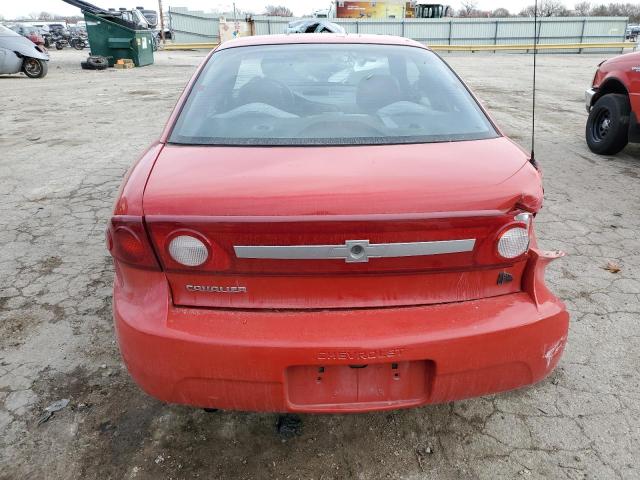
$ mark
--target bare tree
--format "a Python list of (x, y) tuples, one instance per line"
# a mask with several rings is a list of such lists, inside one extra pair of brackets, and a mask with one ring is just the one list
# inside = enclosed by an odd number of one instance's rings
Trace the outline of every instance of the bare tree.
[(610, 11), (608, 7), (606, 5), (602, 4), (602, 5), (597, 6), (592, 9), (591, 14), (593, 16), (608, 16), (610, 15)]
[(50, 21), (54, 19), (54, 15), (48, 12), (44, 11), (41, 11), (37, 20)]
[(492, 16), (492, 12), (485, 10), (481, 10), (477, 8), (477, 1), (462, 1), (462, 8), (458, 12), (457, 16), (461, 17), (474, 18), (484, 18)]
[[(538, 7), (538, 15), (542, 17), (563, 16), (569, 16), (571, 12), (565, 6), (560, 0), (543, 0)], [(534, 16), (535, 12), (535, 5), (531, 5), (519, 12), (519, 16), (530, 17)]]
[(279, 6), (269, 5), (265, 7), (266, 15), (271, 16), (290, 17), (294, 16), (292, 11), (288, 8), (284, 6)]
[(590, 15), (595, 16), (611, 16), (628, 17), (631, 23), (640, 23), (640, 4), (624, 3), (610, 3), (607, 5), (603, 4), (596, 6), (591, 10)]
[(477, 1), (461, 1), (462, 7), (458, 13), (458, 17), (472, 17), (477, 16), (478, 11), (477, 8)]
[(586, 1), (582, 1), (582, 2), (577, 3), (574, 8), (574, 11), (577, 16), (589, 16), (591, 12), (592, 8), (591, 3)]
[(498, 8), (491, 12), (491, 16), (497, 18), (506, 18), (511, 16), (511, 15), (508, 9), (504, 8)]

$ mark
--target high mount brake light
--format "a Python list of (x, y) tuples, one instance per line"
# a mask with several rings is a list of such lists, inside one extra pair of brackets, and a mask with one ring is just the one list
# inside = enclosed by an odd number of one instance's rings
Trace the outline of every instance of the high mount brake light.
[(530, 234), (532, 215), (529, 213), (521, 213), (514, 216), (514, 220), (519, 223), (512, 226), (503, 231), (500, 235), (497, 244), (497, 250), (499, 255), (506, 259), (513, 259), (519, 257), (528, 251), (530, 242)]
[(158, 264), (147, 235), (143, 222), (142, 217), (134, 216), (115, 216), (111, 219), (106, 233), (107, 239), (107, 246), (112, 256), (116, 259), (120, 261), (137, 267), (149, 269), (159, 269)]

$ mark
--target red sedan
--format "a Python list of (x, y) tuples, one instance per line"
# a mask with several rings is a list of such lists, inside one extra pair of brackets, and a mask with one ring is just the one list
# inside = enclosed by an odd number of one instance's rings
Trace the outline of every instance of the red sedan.
[(306, 34), (250, 37), (224, 43), (209, 56), (188, 85), (159, 140), (141, 158), (126, 177), (106, 235), (115, 264), (114, 315), (122, 356), (132, 376), (147, 393), (164, 401), (211, 408), (290, 412), (355, 412), (409, 407), (505, 391), (540, 381), (556, 367), (567, 339), (568, 315), (564, 306), (544, 285), (545, 265), (561, 254), (538, 250), (533, 222), (543, 200), (540, 174), (523, 150), (502, 134), (463, 83), (435, 53), (413, 41), (397, 37)]
[(20, 35), (24, 36), (30, 40), (35, 44), (40, 46), (44, 46), (45, 42), (40, 30), (39, 28), (19, 24), (14, 26), (8, 27)]

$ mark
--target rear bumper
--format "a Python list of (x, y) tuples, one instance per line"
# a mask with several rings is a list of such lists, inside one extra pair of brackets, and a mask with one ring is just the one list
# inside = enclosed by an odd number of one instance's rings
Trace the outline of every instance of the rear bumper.
[(166, 280), (160, 272), (127, 272), (128, 286), (117, 282), (114, 291), (114, 316), (122, 355), (133, 378), (149, 394), (164, 401), (203, 407), (257, 411), (326, 412), (356, 412), (399, 408), (444, 402), (514, 389), (541, 380), (555, 368), (567, 339), (568, 316), (563, 305), (544, 288), (543, 271), (548, 259), (533, 256), (524, 282), (526, 291), (480, 300), (420, 307), (321, 311), (242, 311), (184, 308), (172, 306)]

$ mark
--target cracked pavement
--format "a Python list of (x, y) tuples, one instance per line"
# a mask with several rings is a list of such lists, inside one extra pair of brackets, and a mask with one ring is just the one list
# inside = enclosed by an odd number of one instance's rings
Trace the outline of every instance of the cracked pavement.
[[(123, 369), (115, 342), (110, 313), (112, 267), (104, 245), (104, 230), (121, 179), (129, 165), (159, 133), (182, 89), (204, 54), (200, 52), (160, 52), (155, 66), (132, 70), (99, 72), (80, 71), (79, 62), (87, 52), (53, 51), (49, 77), (39, 82), (19, 76), (0, 78), (2, 114), (0, 118), (0, 474), (0, 479), (33, 478), (175, 478), (452, 479), (563, 478), (640, 479), (640, 215), (640, 146), (631, 146), (616, 157), (599, 157), (589, 152), (584, 141), (585, 112), (582, 95), (604, 55), (540, 55), (539, 60), (539, 96), (536, 153), (545, 175), (546, 201), (536, 225), (542, 248), (566, 250), (568, 256), (550, 265), (547, 276), (551, 289), (566, 302), (572, 316), (568, 344), (556, 372), (538, 385), (505, 394), (403, 411), (354, 415), (305, 415), (302, 435), (285, 441), (274, 434), (275, 415), (229, 412), (209, 413), (185, 407), (160, 404), (139, 391)], [(450, 55), (445, 58), (471, 86), (507, 134), (528, 148), (530, 127), (530, 55)], [(41, 425), (36, 424), (46, 406), (65, 397), (71, 403)], [(605, 269), (610, 261), (620, 266), (618, 274)]]

